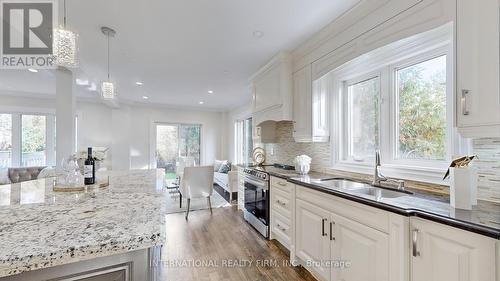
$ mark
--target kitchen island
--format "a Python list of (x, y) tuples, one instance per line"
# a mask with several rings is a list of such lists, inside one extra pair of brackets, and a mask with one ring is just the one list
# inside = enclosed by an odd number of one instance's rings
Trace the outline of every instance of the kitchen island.
[(103, 268), (106, 275), (112, 273), (115, 267), (120, 268), (122, 276), (130, 276), (132, 280), (155, 280), (160, 274), (158, 265), (160, 249), (165, 239), (165, 197), (169, 194), (163, 189), (164, 173), (159, 170), (111, 171), (100, 177), (109, 177), (109, 186), (102, 188), (90, 188), (83, 192), (52, 192), (53, 178), (0, 186), (0, 280), (64, 280), (69, 276), (93, 276)]

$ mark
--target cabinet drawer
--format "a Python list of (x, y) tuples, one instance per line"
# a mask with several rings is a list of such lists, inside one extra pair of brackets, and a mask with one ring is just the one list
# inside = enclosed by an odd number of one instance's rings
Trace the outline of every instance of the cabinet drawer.
[(292, 203), (290, 199), (290, 195), (283, 192), (279, 190), (275, 189), (276, 190), (273, 190), (271, 194), (274, 194), (270, 197), (272, 198), (271, 207), (274, 210), (280, 213), (287, 218), (291, 218), (292, 207)]
[(294, 184), (288, 182), (284, 179), (279, 178), (275, 177), (271, 177), (271, 185), (273, 189), (278, 189), (282, 191), (287, 193), (291, 193), (294, 187)]
[(291, 244), (291, 238), (292, 230), (291, 223), (289, 219), (276, 212), (274, 212), (273, 216), (273, 220), (271, 228), (271, 230), (273, 233), (275, 238), (283, 245), (289, 249)]
[(329, 211), (333, 212), (339, 215), (349, 218), (362, 224), (381, 231), (385, 233), (389, 233), (389, 213), (385, 211), (372, 207), (335, 196), (327, 194), (304, 187), (296, 186), (296, 197)]

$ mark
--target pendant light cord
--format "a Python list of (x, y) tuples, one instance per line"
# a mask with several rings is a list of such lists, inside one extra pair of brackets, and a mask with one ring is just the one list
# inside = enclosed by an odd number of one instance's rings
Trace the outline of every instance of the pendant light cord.
[(109, 72), (110, 74), (109, 68), (110, 70), (110, 45), (109, 47), (110, 41), (110, 37), (108, 33), (107, 36), (107, 66), (108, 64), (107, 71), (107, 77), (109, 82), (110, 75)]
[(63, 5), (64, 10), (64, 14), (63, 21), (64, 27), (66, 30), (66, 0), (64, 0)]

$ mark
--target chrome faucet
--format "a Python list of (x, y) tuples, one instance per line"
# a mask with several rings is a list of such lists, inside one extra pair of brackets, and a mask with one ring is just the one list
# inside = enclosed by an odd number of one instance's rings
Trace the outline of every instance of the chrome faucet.
[(380, 171), (381, 164), (380, 151), (376, 149), (375, 158), (375, 163), (374, 178), (372, 184), (372, 185), (376, 186), (380, 186), (382, 181), (387, 182), (393, 182), (398, 184), (398, 185), (397, 189), (400, 190), (404, 191), (405, 189), (405, 184), (404, 180), (402, 180), (390, 179), (384, 176)]

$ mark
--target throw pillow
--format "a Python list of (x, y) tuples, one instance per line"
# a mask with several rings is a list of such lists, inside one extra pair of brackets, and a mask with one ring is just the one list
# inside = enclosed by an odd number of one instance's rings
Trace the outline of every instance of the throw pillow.
[(0, 185), (6, 184), (10, 184), (11, 183), (10, 179), (8, 175), (8, 168), (0, 168)]
[(227, 160), (215, 160), (214, 163), (214, 171), (219, 171), (222, 165), (227, 164)]
[(231, 164), (232, 163), (228, 162), (224, 164), (223, 164), (218, 171), (218, 172), (227, 174), (230, 170), (231, 172)]

